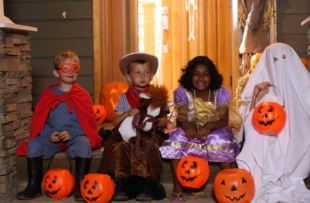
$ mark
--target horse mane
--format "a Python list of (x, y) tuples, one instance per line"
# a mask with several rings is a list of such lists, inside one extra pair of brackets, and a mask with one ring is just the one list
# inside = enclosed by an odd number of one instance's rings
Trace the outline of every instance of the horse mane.
[(142, 110), (146, 110), (150, 105), (152, 110), (153, 109), (158, 108), (158, 107), (163, 108), (167, 107), (168, 99), (168, 90), (163, 86), (151, 86), (150, 91), (146, 94), (152, 99), (144, 99), (141, 101), (139, 109)]

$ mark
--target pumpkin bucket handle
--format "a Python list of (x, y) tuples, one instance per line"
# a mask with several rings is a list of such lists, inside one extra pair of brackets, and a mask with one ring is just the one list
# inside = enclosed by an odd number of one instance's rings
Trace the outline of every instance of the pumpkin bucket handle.
[(251, 175), (251, 171), (249, 166), (245, 161), (238, 159), (234, 159), (240, 161), (246, 164), (249, 170), (249, 171)]
[[(182, 159), (183, 158), (184, 150), (189, 141), (189, 139), (184, 146), (182, 150), (180, 159)], [(207, 156), (207, 160), (209, 163), (209, 155), (207, 146), (204, 141), (204, 146), (206, 146)]]
[[(269, 85), (267, 86), (272, 86), (277, 89), (281, 96), (283, 100), (283, 109), (285, 107), (284, 100), (284, 98), (282, 94), (279, 89), (280, 88), (278, 88), (274, 85)], [(255, 98), (254, 103), (254, 107), (255, 109), (256, 101), (257, 97), (261, 90), (259, 90)]]
[(64, 153), (67, 157), (69, 161), (70, 165), (70, 174), (72, 174), (72, 166), (71, 161), (69, 155), (65, 152), (58, 152), (54, 154), (51, 158), (48, 164), (47, 171), (49, 170), (51, 162), (56, 154), (60, 153)]

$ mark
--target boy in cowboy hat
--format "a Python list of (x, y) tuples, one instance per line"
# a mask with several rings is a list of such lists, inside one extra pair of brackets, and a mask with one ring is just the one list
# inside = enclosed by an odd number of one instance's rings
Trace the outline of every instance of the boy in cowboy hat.
[[(123, 184), (127, 177), (128, 179), (128, 174), (120, 173), (118, 170), (116, 174), (116, 163), (119, 156), (119, 145), (125, 142), (122, 137), (118, 132), (119, 125), (123, 120), (129, 116), (133, 116), (139, 113), (138, 109), (141, 99), (139, 96), (140, 93), (144, 93), (150, 91), (150, 83), (158, 67), (158, 60), (156, 56), (145, 53), (138, 52), (129, 54), (120, 59), (119, 63), (120, 69), (126, 80), (130, 82), (131, 84), (127, 92), (122, 94), (115, 109), (115, 114), (113, 120), (113, 124), (117, 127), (113, 134), (107, 141), (98, 172), (108, 174), (113, 178), (115, 172), (116, 189), (113, 200), (116, 201), (124, 201), (134, 197), (138, 201), (150, 201), (153, 199), (151, 194), (147, 191), (143, 190), (138, 196), (127, 195), (124, 191)], [(157, 128), (165, 127), (167, 123), (167, 115), (162, 115), (164, 116), (158, 120)], [(161, 166), (159, 166), (160, 170), (157, 174), (161, 174)], [(117, 170), (120, 168), (117, 165)], [(149, 177), (142, 177), (146, 179)], [(160, 177), (156, 180), (159, 181)]]

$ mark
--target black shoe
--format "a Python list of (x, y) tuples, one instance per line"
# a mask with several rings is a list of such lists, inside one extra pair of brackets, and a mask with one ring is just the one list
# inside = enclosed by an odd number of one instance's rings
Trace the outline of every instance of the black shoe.
[(145, 191), (141, 192), (138, 196), (136, 196), (135, 200), (137, 201), (148, 202), (153, 201), (153, 198), (152, 198), (150, 193), (144, 190)]
[(112, 200), (115, 201), (125, 201), (129, 200), (129, 198), (127, 194), (123, 191), (123, 183), (125, 180), (125, 178), (121, 178), (123, 179), (119, 179), (115, 180), (116, 188), (115, 187), (115, 192)]
[(43, 173), (43, 161), (42, 157), (35, 157), (33, 158), (27, 158), (27, 166), (28, 180), (28, 184), (25, 190), (21, 192), (17, 193), (17, 199), (25, 200), (29, 200), (37, 198), (42, 196), (41, 186)]
[(153, 200), (161, 200), (165, 198), (166, 196), (165, 188), (162, 185), (162, 184), (153, 180), (147, 179), (146, 182), (144, 191), (146, 191), (151, 196)]
[(91, 158), (86, 158), (76, 157), (75, 170), (75, 181), (74, 196), (74, 200), (77, 201), (84, 201), (84, 200), (81, 194), (80, 190), (80, 186), (83, 179), (86, 174), (88, 174), (89, 169), (90, 165)]

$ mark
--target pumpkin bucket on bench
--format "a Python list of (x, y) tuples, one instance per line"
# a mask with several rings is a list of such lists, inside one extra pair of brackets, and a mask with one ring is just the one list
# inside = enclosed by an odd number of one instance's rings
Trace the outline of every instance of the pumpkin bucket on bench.
[[(219, 202), (220, 203), (228, 203), (232, 202), (245, 203), (249, 203), (254, 197), (255, 191), (255, 187), (254, 180), (251, 174), (251, 173), (244, 169), (235, 168), (233, 169), (226, 169), (219, 172), (215, 178), (214, 183), (214, 192), (216, 197)], [(243, 162), (247, 165), (244, 161), (238, 159), (238, 160)]]
[(43, 179), (43, 186), (45, 191), (47, 195), (55, 199), (61, 199), (66, 198), (70, 195), (73, 190), (75, 185), (75, 181), (74, 177), (72, 173), (72, 166), (69, 155), (66, 153), (64, 153), (67, 157), (69, 161), (70, 165), (70, 171), (67, 169), (49, 169), (51, 161), (52, 161), (54, 157), (57, 153), (53, 155), (53, 156), (50, 160), (48, 166), (47, 171)]

